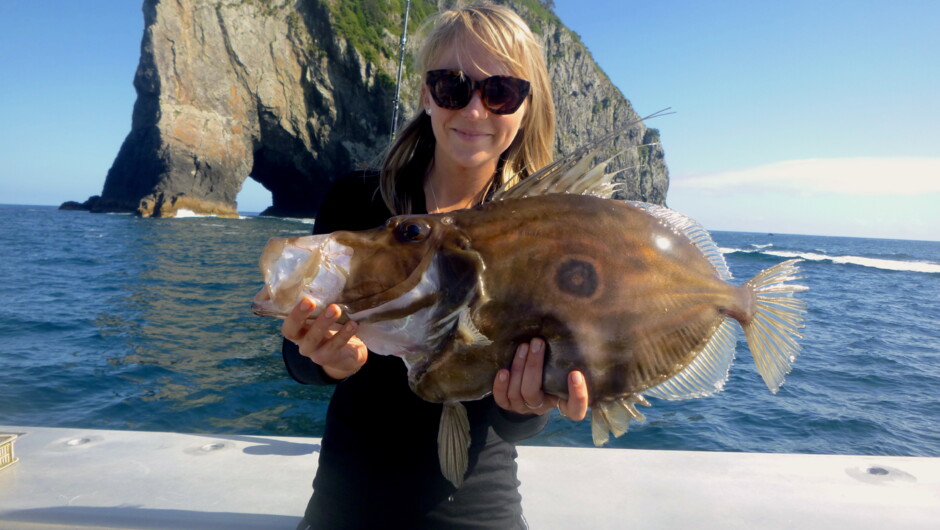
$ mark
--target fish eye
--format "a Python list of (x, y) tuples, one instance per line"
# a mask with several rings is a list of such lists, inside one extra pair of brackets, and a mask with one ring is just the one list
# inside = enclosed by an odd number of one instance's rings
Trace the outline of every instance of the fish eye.
[(410, 220), (399, 223), (396, 229), (396, 233), (399, 240), (405, 242), (420, 242), (427, 238), (430, 231), (430, 227), (424, 220)]

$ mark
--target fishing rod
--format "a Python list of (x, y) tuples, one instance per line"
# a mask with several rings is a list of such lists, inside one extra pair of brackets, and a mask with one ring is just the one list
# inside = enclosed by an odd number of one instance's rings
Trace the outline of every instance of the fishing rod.
[(395, 94), (393, 101), (393, 110), (390, 134), (390, 144), (394, 142), (396, 130), (397, 130), (399, 109), (400, 105), (400, 89), (402, 78), (404, 57), (407, 38), (407, 29), (411, 0), (406, 0), (400, 44), (400, 49), (398, 70)]

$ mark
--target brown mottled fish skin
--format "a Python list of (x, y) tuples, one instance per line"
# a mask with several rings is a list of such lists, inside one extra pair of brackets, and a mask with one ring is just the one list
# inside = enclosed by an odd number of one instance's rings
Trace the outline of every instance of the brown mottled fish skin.
[(377, 306), (386, 301), (397, 298), (415, 286), (430, 263), (439, 247), (443, 247), (445, 234), (441, 231), (436, 231), (428, 238), (419, 243), (404, 244), (395, 238), (392, 219), (384, 227), (362, 232), (334, 232), (333, 237), (336, 241), (356, 249), (349, 276), (341, 298), (335, 302), (343, 305), (348, 311), (352, 312)]
[(552, 395), (567, 396), (567, 373), (576, 369), (585, 373), (592, 404), (639, 393), (672, 377), (690, 362), (728, 314), (744, 323), (750, 318), (750, 292), (718, 279), (714, 267), (687, 238), (656, 218), (630, 204), (581, 195), (558, 194), (488, 203), (480, 208), (446, 214), (453, 220), (452, 229), (464, 233), (486, 266), (481, 278), (485, 290), (471, 307), (473, 321), (479, 331), (493, 342), (488, 345), (467, 344), (460, 340), (449, 341), (440, 352), (432, 354), (426, 370), (410, 374), (413, 390), (424, 399), (437, 402), (478, 399), (490, 393), (497, 370), (510, 366), (517, 345), (534, 337), (543, 337), (548, 345), (543, 388)]
[[(334, 301), (343, 307), (345, 312), (352, 313), (373, 308), (400, 297), (418, 284), (434, 260), (439, 267), (443, 283), (448, 288), (417, 300), (393, 313), (383, 312), (382, 319), (398, 318), (429, 306), (437, 305), (440, 312), (447, 312), (466, 300), (468, 293), (476, 289), (483, 267), (479, 254), (470, 249), (470, 242), (462, 231), (454, 229), (451, 218), (439, 215), (401, 216), (390, 218), (383, 227), (363, 232), (335, 232), (331, 235), (336, 242), (354, 248), (355, 252), (341, 297)], [(420, 226), (425, 236), (416, 241), (403, 237), (401, 228), (404, 221), (411, 226)]]

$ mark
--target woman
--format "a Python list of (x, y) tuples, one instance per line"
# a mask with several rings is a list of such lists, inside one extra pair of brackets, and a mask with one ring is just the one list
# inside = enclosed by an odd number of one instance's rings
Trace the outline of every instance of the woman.
[[(356, 336), (356, 323), (336, 324), (341, 310), (333, 304), (316, 319), (306, 320), (314, 310), (312, 301), (301, 300), (283, 324), (285, 362), (291, 375), (301, 383), (337, 385), (329, 406), (314, 492), (299, 528), (371, 527), (444, 528), (524, 528), (516, 471), (514, 443), (537, 434), (547, 422), (547, 413), (555, 408), (571, 419), (582, 420), (587, 411), (587, 390), (581, 373), (569, 374), (569, 400), (544, 394), (541, 389), (545, 342), (537, 338), (518, 347), (512, 366), (497, 373), (492, 396), (466, 404), (471, 425), (470, 466), (459, 490), (442, 476), (437, 458), (437, 436), (441, 405), (423, 401), (409, 390), (404, 364), (399, 359), (371, 354)], [(421, 92), (423, 110), (404, 127), (388, 154), (379, 175), (356, 176), (338, 181), (328, 194), (316, 222), (314, 233), (373, 228), (395, 214), (439, 213), (479, 205), (499, 186), (516, 182), (550, 162), (554, 131), (554, 113), (543, 52), (524, 22), (513, 11), (497, 6), (478, 6), (443, 12), (434, 20), (415, 62), (427, 76)]]

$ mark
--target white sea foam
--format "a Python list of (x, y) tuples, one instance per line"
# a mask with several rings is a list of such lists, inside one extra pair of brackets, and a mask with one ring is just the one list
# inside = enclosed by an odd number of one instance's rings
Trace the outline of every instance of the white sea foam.
[(724, 254), (728, 254), (737, 252), (746, 253), (757, 253), (790, 259), (799, 258), (809, 261), (828, 261), (838, 264), (849, 264), (886, 270), (931, 273), (940, 274), (940, 263), (921, 261), (914, 261), (892, 260), (859, 256), (831, 256), (820, 252), (798, 251), (769, 250), (767, 245), (755, 245), (756, 249), (745, 249), (723, 248), (718, 249)]
[(259, 219), (272, 219), (311, 225), (315, 224), (315, 218), (305, 218), (289, 217), (271, 216), (241, 212), (239, 215), (238, 219), (242, 220)]
[(207, 215), (198, 214), (192, 210), (186, 209), (180, 209), (176, 210), (175, 218), (184, 218), (207, 217), (211, 217)]

